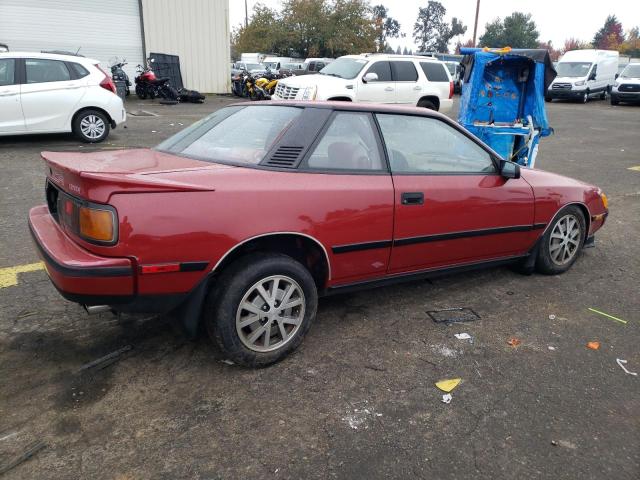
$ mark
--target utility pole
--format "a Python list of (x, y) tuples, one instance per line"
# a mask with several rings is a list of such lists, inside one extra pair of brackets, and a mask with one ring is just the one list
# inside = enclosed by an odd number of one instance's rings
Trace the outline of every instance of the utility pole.
[(477, 29), (480, 4), (480, 0), (477, 0), (476, 12), (475, 17), (474, 27), (473, 36), (473, 45), (475, 48), (476, 44)]
[[(249, 27), (248, 26), (248, 13), (247, 0), (245, 0), (245, 28)], [(477, 13), (476, 15), (476, 24), (477, 22)], [(474, 36), (475, 38), (475, 34), (474, 32)]]

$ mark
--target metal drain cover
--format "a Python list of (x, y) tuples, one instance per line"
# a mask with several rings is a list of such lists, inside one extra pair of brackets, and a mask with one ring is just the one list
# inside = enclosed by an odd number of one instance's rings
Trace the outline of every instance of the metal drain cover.
[(475, 321), (481, 318), (477, 313), (470, 308), (464, 307), (453, 308), (429, 311), (426, 312), (433, 321), (437, 323), (455, 323)]

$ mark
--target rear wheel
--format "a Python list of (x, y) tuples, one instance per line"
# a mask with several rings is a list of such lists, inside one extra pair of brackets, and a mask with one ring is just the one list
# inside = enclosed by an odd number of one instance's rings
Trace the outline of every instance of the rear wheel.
[(107, 116), (98, 110), (85, 110), (76, 115), (73, 121), (72, 129), (75, 135), (81, 140), (88, 143), (97, 143), (102, 141), (108, 137), (110, 126)]
[(303, 265), (286, 255), (266, 253), (255, 253), (240, 259), (224, 271), (216, 283), (219, 287), (210, 291), (205, 308), (205, 323), (210, 336), (226, 357), (238, 364), (251, 367), (267, 366), (282, 359), (299, 346), (315, 317), (317, 306), (317, 290), (311, 274)]
[(143, 100), (147, 98), (147, 94), (146, 89), (142, 86), (137, 84), (135, 89), (137, 97)]
[(583, 245), (585, 237), (586, 223), (584, 216), (579, 207), (572, 205), (561, 210), (543, 236), (536, 263), (536, 269), (540, 272), (546, 274), (558, 274), (567, 271), (574, 263)]
[(435, 103), (431, 100), (421, 100), (418, 104), (417, 106), (420, 107), (430, 109), (435, 111), (439, 110), (438, 109)]
[(608, 92), (606, 88), (605, 91), (604, 89), (600, 96), (600, 99), (605, 100), (606, 100), (607, 94)]
[(611, 105), (617, 105), (619, 104), (619, 100), (614, 96), (613, 95), (610, 97), (610, 101)]

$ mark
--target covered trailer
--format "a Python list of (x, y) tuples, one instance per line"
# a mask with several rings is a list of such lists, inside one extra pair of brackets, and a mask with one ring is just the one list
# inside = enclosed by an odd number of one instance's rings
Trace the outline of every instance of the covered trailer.
[(512, 49), (507, 47), (502, 49), (462, 48), (463, 83), (458, 121), (461, 125), (480, 138), (504, 158), (529, 167), (534, 167), (540, 138), (549, 135), (553, 132), (548, 123), (545, 108), (545, 93), (556, 75), (547, 51), (542, 49)]

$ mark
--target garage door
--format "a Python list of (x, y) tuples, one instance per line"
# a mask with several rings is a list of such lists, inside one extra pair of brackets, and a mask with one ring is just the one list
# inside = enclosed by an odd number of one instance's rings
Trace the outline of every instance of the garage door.
[(132, 82), (136, 65), (143, 63), (142, 40), (138, 0), (110, 0), (106, 1), (80, 0), (0, 0), (0, 42), (8, 45), (11, 51), (25, 51), (60, 50), (76, 52), (78, 48), (81, 55), (99, 60), (107, 72), (112, 57), (125, 57), (128, 63), (125, 68)]

